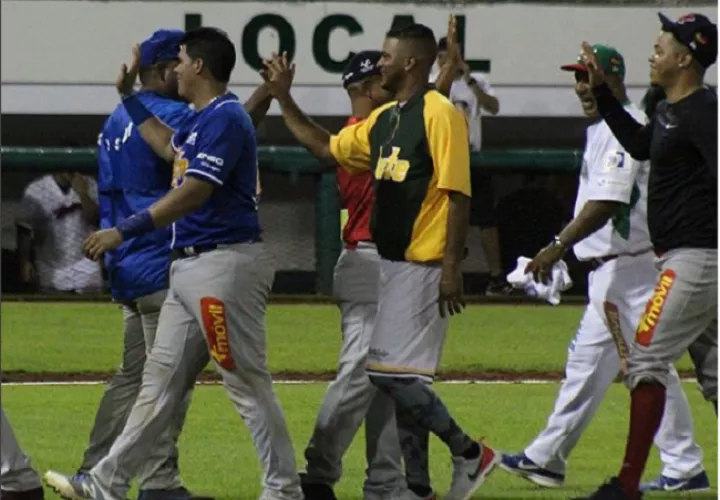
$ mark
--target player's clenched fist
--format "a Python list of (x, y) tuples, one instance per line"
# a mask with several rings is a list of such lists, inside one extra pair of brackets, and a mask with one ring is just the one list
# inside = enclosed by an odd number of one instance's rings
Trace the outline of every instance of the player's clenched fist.
[(138, 44), (133, 46), (132, 53), (132, 61), (130, 65), (123, 63), (116, 80), (116, 88), (121, 96), (126, 96), (132, 94), (134, 90), (134, 86), (138, 75), (140, 64), (140, 48)]
[(266, 70), (262, 73), (271, 94), (276, 97), (281, 96), (288, 95), (293, 81), (295, 70), (295, 64), (288, 61), (287, 54), (285, 52), (280, 56), (273, 55), (272, 59), (264, 61)]
[(88, 237), (84, 244), (83, 250), (86, 257), (94, 261), (99, 260), (104, 252), (115, 249), (122, 243), (123, 239), (120, 232), (114, 228), (103, 230), (95, 232)]

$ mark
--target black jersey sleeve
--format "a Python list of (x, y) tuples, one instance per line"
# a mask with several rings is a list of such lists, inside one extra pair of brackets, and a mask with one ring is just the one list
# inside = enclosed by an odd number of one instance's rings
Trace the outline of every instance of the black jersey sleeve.
[(603, 84), (593, 89), (599, 113), (606, 122), (616, 138), (631, 156), (638, 161), (648, 160), (650, 156), (650, 147), (652, 136), (652, 122), (647, 125), (639, 123), (625, 110), (623, 106), (615, 97), (607, 84)]

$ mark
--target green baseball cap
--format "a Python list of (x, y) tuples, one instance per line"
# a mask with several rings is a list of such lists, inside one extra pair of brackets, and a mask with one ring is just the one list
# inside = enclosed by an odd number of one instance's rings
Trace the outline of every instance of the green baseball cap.
[[(625, 64), (623, 56), (613, 47), (601, 44), (596, 44), (592, 46), (600, 66), (606, 74), (618, 75), (623, 80), (625, 75)], [(563, 65), (560, 69), (567, 71), (575, 71), (586, 72), (587, 68), (580, 62), (573, 64)]]

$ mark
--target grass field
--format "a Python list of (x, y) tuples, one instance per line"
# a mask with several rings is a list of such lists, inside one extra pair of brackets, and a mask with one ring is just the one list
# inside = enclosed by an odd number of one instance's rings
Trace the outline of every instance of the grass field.
[[(2, 305), (2, 372), (107, 372), (118, 365), (121, 345), (121, 315), (115, 306), (98, 304), (55, 304), (8, 303)], [(467, 372), (490, 371), (523, 374), (529, 371), (562, 371), (568, 343), (582, 311), (578, 307), (475, 306), (453, 321), (442, 365), (446, 371)], [(259, 466), (248, 434), (220, 386), (198, 386), (180, 444), (183, 479), (194, 492), (212, 494), (221, 500), (257, 498), (260, 491)], [(48, 386), (2, 385), (2, 403), (21, 442), (39, 470), (73, 471), (79, 464), (103, 386)], [(437, 389), (461, 425), (474, 435), (485, 436), (488, 443), (504, 451), (520, 451), (544, 425), (558, 389), (558, 384), (438, 384)], [(477, 499), (563, 499), (592, 490), (600, 482), (618, 471), (627, 431), (628, 395), (622, 384), (614, 384), (570, 461), (566, 487), (560, 490), (542, 490), (498, 470), (478, 492)], [(271, 367), (275, 373), (325, 373), (333, 371), (340, 342), (337, 311), (331, 306), (274, 306), (269, 309), (268, 328)], [(303, 468), (302, 452), (308, 438), (326, 385), (322, 382), (275, 386), (289, 422), (299, 467)], [(705, 465), (717, 487), (717, 421), (712, 407), (702, 401), (694, 383), (684, 384), (695, 418), (696, 438), (705, 451)], [(340, 499), (359, 499), (364, 471), (364, 446), (359, 435), (344, 462), (344, 477), (337, 489)], [(449, 485), (451, 465), (445, 446), (433, 439), (431, 465), (436, 488), (443, 494)], [(661, 469), (656, 451), (646, 472), (652, 476)], [(699, 499), (718, 498), (716, 491), (690, 496)], [(647, 498), (687, 498), (677, 494), (659, 494)], [(691, 366), (684, 359), (683, 368)]]
[[(44, 303), (3, 303), (2, 308), (2, 366), (4, 374), (20, 371), (43, 372), (104, 372), (114, 370), (119, 363), (122, 346), (122, 316), (118, 307), (110, 304)], [(504, 372), (563, 371), (567, 346), (573, 336), (583, 308), (573, 306), (500, 306), (471, 306), (462, 314), (452, 320), (443, 356), (442, 370), (446, 372)], [(335, 370), (341, 340), (339, 327), (340, 317), (335, 307), (327, 305), (273, 305), (268, 309), (267, 324), (270, 368), (275, 373), (324, 373)], [(678, 365), (679, 369), (689, 370), (692, 366), (686, 356)]]

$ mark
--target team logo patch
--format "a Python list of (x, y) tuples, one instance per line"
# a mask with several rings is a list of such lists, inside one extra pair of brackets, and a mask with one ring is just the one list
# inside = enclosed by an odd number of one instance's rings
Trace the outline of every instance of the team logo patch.
[(676, 274), (672, 269), (667, 269), (661, 273), (652, 297), (648, 302), (645, 312), (641, 319), (636, 332), (636, 342), (641, 345), (646, 347), (650, 345), (658, 322), (670, 291), (676, 279)]
[(201, 299), (201, 310), (204, 332), (206, 336), (212, 357), (218, 365), (227, 370), (233, 370), (236, 366), (230, 350), (228, 335), (228, 329), (226, 317), (226, 308), (224, 302), (214, 297), (205, 297)]
[(620, 367), (623, 374), (627, 374), (627, 361), (629, 351), (623, 335), (620, 320), (618, 307), (613, 303), (606, 300), (603, 304), (607, 325), (616, 346), (620, 360)]
[(622, 151), (613, 151), (608, 153), (605, 160), (604, 169), (605, 172), (616, 173), (622, 173), (628, 175), (632, 173), (632, 171), (626, 163), (626, 154)]

